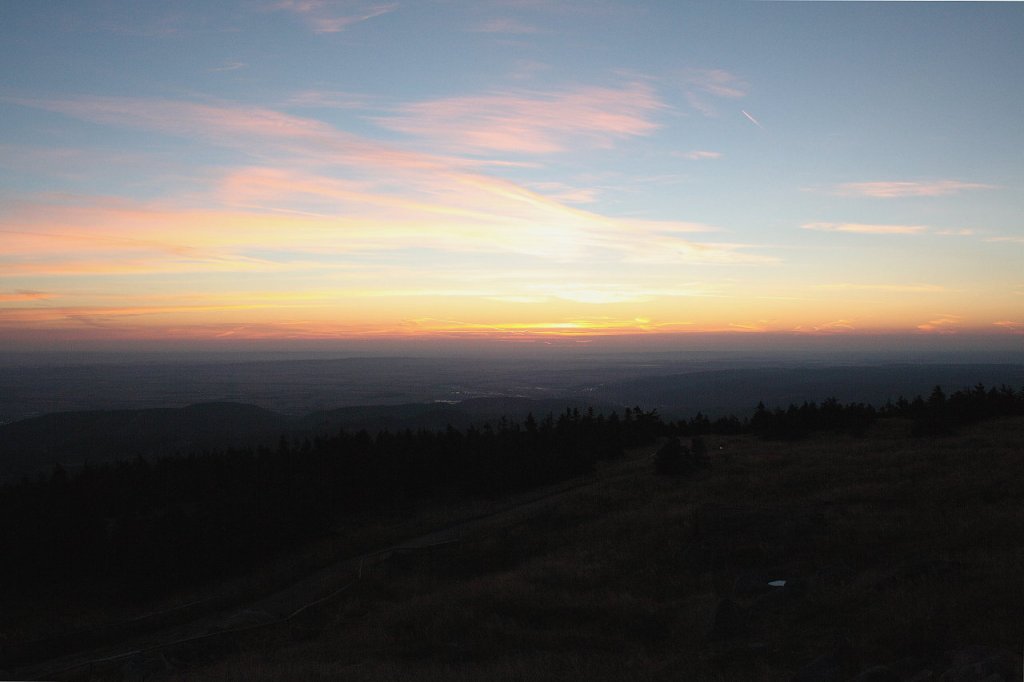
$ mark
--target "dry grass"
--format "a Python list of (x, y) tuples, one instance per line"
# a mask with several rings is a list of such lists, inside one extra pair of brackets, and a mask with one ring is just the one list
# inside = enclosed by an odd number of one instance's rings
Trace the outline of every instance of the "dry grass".
[[(267, 631), (240, 644), (240, 651), (209, 664), (181, 668), (176, 661), (157, 678), (224, 680), (533, 680), (790, 679), (796, 669), (822, 654), (834, 653), (847, 676), (878, 663), (909, 674), (926, 667), (940, 669), (946, 651), (977, 643), (1017, 651), (1024, 638), (1024, 518), (1018, 501), (1024, 486), (1024, 419), (981, 424), (953, 438), (909, 439), (907, 423), (883, 422), (868, 437), (824, 436), (797, 443), (765, 443), (746, 438), (708, 439), (716, 460), (712, 469), (683, 480), (654, 476), (653, 466), (565, 496), (557, 505), (465, 537), (462, 544), (394, 557), (339, 600), (311, 614), (299, 627)], [(782, 590), (764, 585), (776, 578), (790, 581)]]

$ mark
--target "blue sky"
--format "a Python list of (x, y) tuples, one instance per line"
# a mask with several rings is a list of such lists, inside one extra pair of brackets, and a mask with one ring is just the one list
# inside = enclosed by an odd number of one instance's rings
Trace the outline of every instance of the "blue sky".
[(637, 2), (250, 0), (236, 3), (36, 2), (0, 6), (0, 341), (17, 346), (41, 339), (308, 339), (457, 336), (513, 339), (708, 332), (822, 334), (1024, 334), (1022, 94), (1024, 7), (1019, 3)]

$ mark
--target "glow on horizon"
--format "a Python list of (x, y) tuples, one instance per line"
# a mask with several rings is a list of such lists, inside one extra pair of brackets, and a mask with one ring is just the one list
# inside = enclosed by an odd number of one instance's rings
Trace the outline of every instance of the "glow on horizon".
[[(1024, 335), (1024, 135), (1014, 113), (1024, 109), (1024, 96), (994, 76), (1024, 71), (1024, 52), (1018, 45), (1024, 10), (1017, 7), (860, 4), (677, 7), (673, 4), (612, 2), (598, 4), (279, 2), (267, 1), (216, 9), (187, 1), (173, 13), (153, 4), (125, 14), (109, 3), (10, 6), (3, 10), (0, 103), (0, 344), (23, 348), (51, 337), (82, 341), (412, 339), (575, 340), (724, 334), (1014, 336)], [(831, 57), (795, 39), (823, 35), (843, 49)]]

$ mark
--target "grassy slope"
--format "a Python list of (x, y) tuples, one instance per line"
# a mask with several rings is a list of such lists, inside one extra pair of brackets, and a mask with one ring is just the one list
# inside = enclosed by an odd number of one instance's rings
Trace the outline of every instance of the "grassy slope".
[[(906, 422), (881, 422), (866, 439), (824, 435), (798, 443), (766, 443), (746, 438), (710, 439), (715, 466), (690, 478), (674, 480), (652, 475), (653, 466), (568, 495), (563, 502), (533, 515), (468, 535), (460, 545), (394, 558), (339, 599), (313, 611), (300, 624), (256, 633), (237, 652), (199, 666), (174, 660), (158, 678), (246, 680), (273, 679), (431, 680), (522, 679), (789, 679), (806, 663), (827, 654), (847, 678), (872, 665), (886, 664), (903, 678), (925, 669), (945, 671), (947, 651), (980, 644), (1016, 651), (1024, 637), (1024, 518), (1018, 502), (1024, 486), (1024, 419), (983, 423), (948, 439), (910, 439)], [(767, 588), (766, 581), (789, 580), (786, 589)]]

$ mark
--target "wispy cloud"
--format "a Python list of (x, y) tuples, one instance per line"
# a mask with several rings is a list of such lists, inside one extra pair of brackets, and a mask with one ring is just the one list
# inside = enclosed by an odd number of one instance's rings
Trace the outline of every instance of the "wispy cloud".
[[(428, 139), (446, 156), (411, 151), (339, 130), (319, 120), (287, 114), (273, 109), (226, 104), (117, 97), (85, 97), (54, 99), (9, 98), (5, 101), (103, 124), (149, 130), (203, 141), (249, 153), (272, 146), (276, 152), (324, 162), (342, 162), (351, 167), (366, 165), (396, 169), (478, 165), (479, 159), (456, 159), (452, 154), (484, 152), (549, 153), (568, 150), (570, 143), (585, 142), (607, 148), (617, 139), (650, 134), (659, 127), (651, 117), (664, 106), (648, 86), (638, 84), (621, 89), (587, 88), (555, 93), (509, 93), (431, 101), (401, 107), (395, 115), (376, 119), (380, 125)], [(310, 104), (331, 102), (329, 94), (321, 98), (308, 94), (299, 100)]]
[(574, 187), (565, 183), (551, 181), (529, 182), (529, 187), (557, 201), (572, 204), (585, 204), (595, 202), (598, 198), (600, 191), (595, 188)]
[(240, 171), (226, 178), (222, 188), (224, 200), (233, 205), (266, 208), (297, 205), (312, 199), (324, 218), (345, 211), (345, 218), (332, 218), (337, 224), (346, 224), (345, 243), (350, 250), (365, 242), (383, 248), (417, 246), (457, 250), (500, 250), (562, 260), (576, 260), (602, 252), (630, 262), (765, 263), (775, 259), (750, 252), (748, 244), (694, 242), (688, 234), (716, 231), (712, 226), (690, 222), (614, 218), (566, 206), (559, 200), (502, 179), (467, 173), (413, 175), (401, 196), (372, 191), (367, 184), (279, 170), (254, 168)]
[(741, 98), (747, 95), (748, 87), (747, 83), (737, 76), (723, 69), (689, 69), (684, 74), (684, 81), (689, 89), (723, 98)]
[(397, 4), (364, 2), (357, 0), (280, 0), (267, 8), (274, 11), (287, 11), (298, 15), (306, 21), (315, 33), (335, 33), (340, 32), (355, 24), (392, 12), (397, 8)]
[(923, 181), (889, 181), (845, 183), (833, 186), (832, 193), (841, 196), (859, 196), (877, 198), (931, 197), (951, 195), (965, 191), (989, 189), (994, 189), (994, 185), (954, 180)]
[[(311, 254), (346, 253), (417, 248), (439, 249), (451, 253), (481, 252), (504, 253), (567, 262), (597, 258), (626, 263), (770, 263), (776, 260), (740, 243), (695, 241), (689, 235), (715, 228), (692, 222), (639, 220), (606, 216), (565, 205), (569, 197), (547, 196), (516, 183), (477, 172), (474, 165), (455, 158), (402, 150), (338, 130), (324, 123), (267, 109), (123, 98), (83, 98), (20, 102), (96, 122), (151, 130), (204, 141), (248, 155), (277, 157), (275, 166), (243, 166), (226, 172), (209, 198), (217, 208), (133, 204), (69, 199), (60, 205), (27, 202), (0, 213), (0, 227), (20, 234), (4, 242), (47, 263), (58, 263), (78, 272), (103, 270), (94, 260), (106, 252), (111, 269), (147, 267), (163, 271), (277, 268), (257, 257), (260, 250), (281, 249)], [(596, 116), (589, 129), (607, 134), (623, 131), (621, 121), (613, 111), (609, 121)], [(610, 92), (581, 94), (588, 106), (614, 99)], [(647, 123), (642, 121), (626, 124), (626, 130), (646, 130)], [(88, 261), (74, 267), (76, 258)]]
[(287, 114), (269, 108), (168, 100), (119, 97), (79, 97), (59, 99), (9, 98), (10, 102), (59, 113), (97, 123), (153, 131), (190, 139), (200, 139), (211, 144), (248, 154), (272, 154), (287, 159), (328, 164), (341, 163), (354, 168), (368, 166), (394, 169), (423, 168), (436, 169), (451, 165), (453, 160), (400, 149), (339, 130), (321, 121)]
[(801, 225), (801, 229), (818, 231), (884, 235), (903, 235), (922, 234), (928, 231), (926, 226), (916, 225), (873, 224), (853, 223), (842, 223), (817, 222)]
[(976, 231), (968, 228), (962, 229), (943, 229), (934, 231), (934, 234), (944, 236), (972, 236), (976, 235)]
[(957, 333), (961, 327), (962, 316), (949, 314), (944, 314), (938, 316), (931, 320), (916, 325), (916, 329), (924, 332), (946, 334), (950, 334)]
[(727, 326), (730, 331), (751, 333), (758, 333), (772, 331), (774, 328), (774, 321), (770, 320), (759, 320), (755, 321), (731, 323)]
[(653, 264), (721, 264), (744, 265), (765, 265), (779, 262), (777, 257), (756, 252), (756, 247), (750, 244), (742, 243), (714, 242), (710, 243), (685, 240), (670, 234), (651, 236), (637, 244), (621, 243), (620, 248), (626, 255), (625, 262)]
[(208, 69), (212, 72), (228, 72), (246, 68), (248, 65), (244, 62), (233, 60), (227, 60), (219, 65)]
[(927, 284), (869, 284), (847, 283), (838, 283), (834, 284), (824, 284), (818, 285), (814, 288), (824, 290), (847, 291), (865, 291), (891, 293), (918, 293), (935, 294), (948, 292), (947, 288), (939, 285)]
[(686, 152), (677, 152), (673, 153), (673, 156), (690, 160), (694, 160), (717, 159), (723, 156), (722, 152), (702, 150), (693, 150)]
[(465, 153), (498, 152), (522, 154), (546, 154), (568, 151), (572, 145), (581, 142), (600, 147), (610, 147), (615, 140), (651, 134), (659, 127), (652, 116), (665, 107), (649, 85), (638, 82), (619, 88), (585, 87), (553, 92), (510, 91), (478, 96), (456, 97), (410, 104), (399, 107), (394, 114), (375, 119), (378, 124), (389, 129), (425, 139), (445, 151)]
[(539, 27), (511, 18), (504, 17), (491, 19), (474, 25), (472, 29), (475, 32), (486, 33), (505, 34), (522, 35), (540, 33), (541, 29)]
[(738, 99), (746, 96), (748, 89), (747, 83), (737, 76), (723, 69), (690, 69), (683, 72), (682, 79), (685, 95), (689, 105), (704, 115), (710, 117), (716, 116), (718, 112), (714, 102), (718, 99)]
[[(8, 282), (0, 312), (0, 328), (60, 330), (134, 337), (241, 336), (275, 338), (423, 333), (427, 327), (400, 323), (414, 297), (419, 308), (474, 310), (469, 322), (477, 325), (494, 306), (525, 306), (524, 328), (495, 323), (510, 335), (623, 333), (682, 330), (672, 318), (643, 322), (631, 318), (577, 319), (569, 312), (581, 305), (648, 305), (671, 312), (673, 299), (717, 296), (714, 283), (679, 280), (684, 268), (727, 265), (761, 266), (778, 260), (752, 245), (721, 239), (714, 226), (686, 220), (654, 220), (606, 215), (579, 207), (596, 197), (589, 188), (552, 183), (529, 186), (482, 172), (481, 160), (407, 150), (342, 131), (319, 121), (258, 107), (126, 98), (69, 98), (19, 102), (98, 123), (198, 140), (235, 153), (235, 165), (222, 164), (206, 171), (209, 190), (150, 202), (75, 195), (26, 197), (0, 206), (0, 283)], [(226, 292), (224, 296), (188, 299), (187, 291), (258, 279), (296, 294), (277, 298), (270, 292)], [(111, 293), (110, 281), (144, 283), (145, 295), (137, 300)], [(84, 300), (61, 295), (32, 299), (30, 291), (90, 291)], [(455, 326), (436, 333), (477, 333)], [(328, 293), (308, 292), (310, 285), (323, 287)]]
[(6, 303), (17, 302), (37, 301), (52, 298), (53, 294), (45, 292), (33, 290), (26, 290), (20, 289), (12, 291), (0, 291), (0, 302)]
[(853, 321), (848, 319), (838, 319), (833, 321), (816, 325), (801, 325), (794, 328), (793, 331), (802, 333), (825, 334), (838, 334), (856, 331)]
[(995, 237), (991, 237), (984, 240), (987, 242), (1000, 243), (1013, 243), (1024, 244), (1024, 236), (1019, 237), (1013, 236), (999, 236)]
[(1024, 334), (1024, 321), (1016, 321), (1005, 320), (994, 322), (993, 325), (1009, 331), (1020, 334)]
[(270, 139), (285, 139), (306, 138), (328, 134), (331, 128), (322, 122), (292, 116), (266, 108), (197, 103), (184, 101), (119, 97), (86, 96), (60, 99), (12, 98), (6, 100), (21, 105), (60, 113), (92, 122), (152, 130), (188, 137), (201, 137), (222, 136), (227, 140), (250, 134)]

